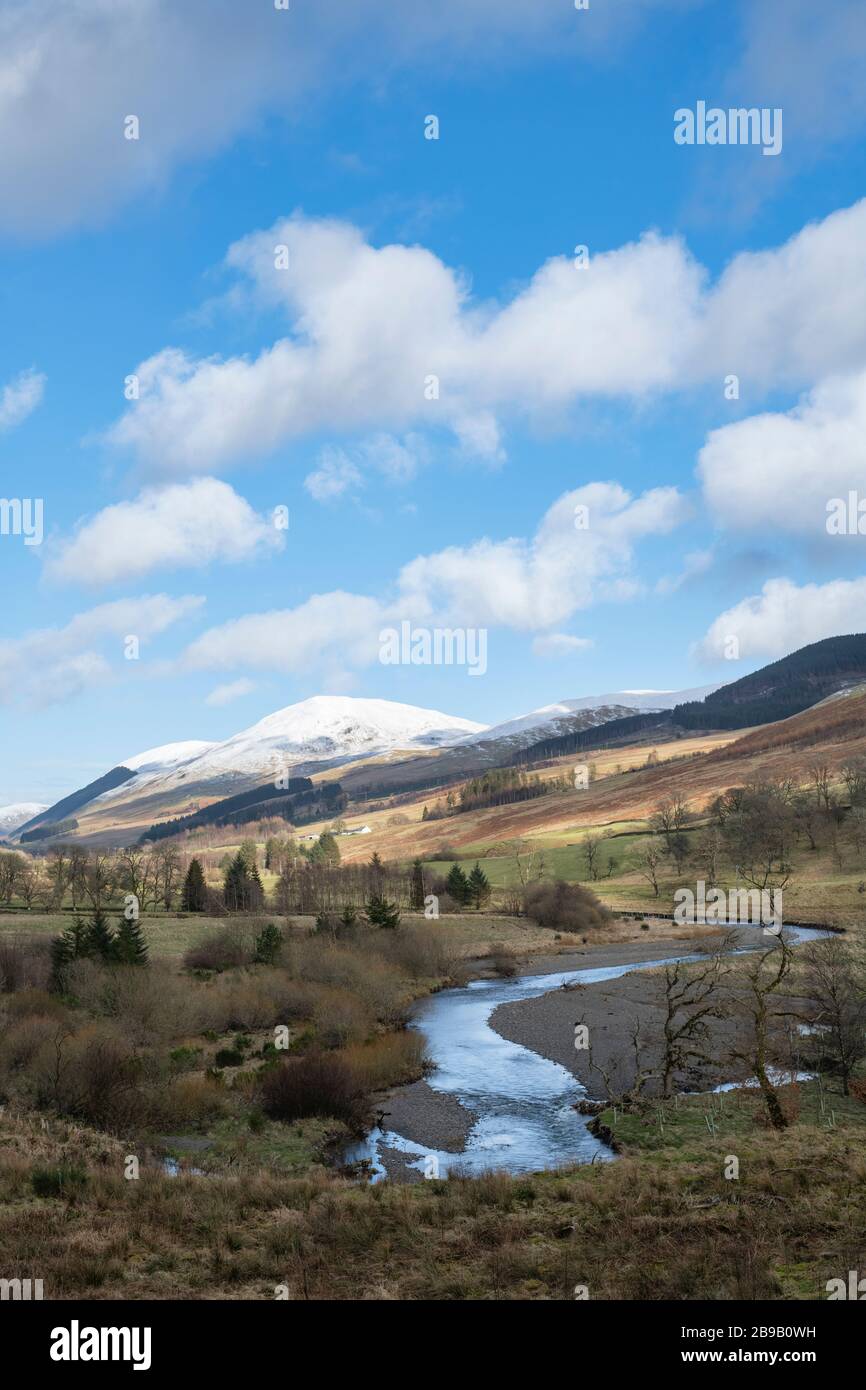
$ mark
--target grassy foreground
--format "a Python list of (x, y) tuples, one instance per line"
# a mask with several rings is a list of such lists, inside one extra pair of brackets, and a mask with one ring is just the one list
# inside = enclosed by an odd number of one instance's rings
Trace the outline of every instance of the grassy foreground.
[[(128, 1181), (123, 1177), (123, 1146), (96, 1131), (54, 1120), (46, 1132), (37, 1118), (0, 1114), (0, 1264), (6, 1277), (43, 1277), (46, 1298), (133, 1299), (250, 1299), (427, 1300), (573, 1300), (576, 1286), (585, 1286), (589, 1299), (820, 1299), (828, 1280), (866, 1266), (866, 1106), (835, 1104), (833, 1117), (809, 1102), (801, 1120), (779, 1136), (761, 1128), (759, 1102), (746, 1093), (715, 1106), (715, 1134), (705, 1124), (706, 1098), (683, 1100), (652, 1109), (617, 1125), (626, 1152), (618, 1162), (522, 1178), (497, 1176), (365, 1188), (322, 1173), (294, 1179), (266, 1172), (234, 1178), (167, 1177), (154, 1170)], [(731, 1154), (739, 1159), (740, 1175), (734, 1182), (723, 1175)]]

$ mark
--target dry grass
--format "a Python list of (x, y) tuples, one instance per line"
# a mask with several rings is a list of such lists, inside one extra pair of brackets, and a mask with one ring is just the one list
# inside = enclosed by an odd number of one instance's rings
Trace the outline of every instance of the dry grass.
[[(592, 1299), (806, 1299), (823, 1297), (826, 1280), (865, 1266), (866, 1164), (859, 1130), (799, 1126), (778, 1137), (754, 1127), (733, 1137), (694, 1134), (685, 1152), (679, 1148), (557, 1174), (428, 1182), (409, 1187), (360, 1188), (324, 1174), (299, 1180), (263, 1173), (236, 1178), (168, 1178), (145, 1169), (139, 1181), (123, 1180), (120, 1148), (77, 1128), (64, 1138), (35, 1134), (27, 1119), (0, 1115), (0, 1264), (6, 1277), (43, 1277), (47, 1298), (272, 1299), (283, 1284), (295, 1300), (573, 1300), (575, 1284), (585, 1284)], [(33, 1196), (32, 1167), (59, 1157), (85, 1167), (88, 1179), (70, 1198)], [(741, 1160), (740, 1181), (723, 1178), (724, 1155), (734, 1151)]]

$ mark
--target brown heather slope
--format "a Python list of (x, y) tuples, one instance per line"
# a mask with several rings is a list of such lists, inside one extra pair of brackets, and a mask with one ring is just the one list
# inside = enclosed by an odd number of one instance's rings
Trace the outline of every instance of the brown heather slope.
[[(649, 746), (617, 748), (591, 757), (601, 775), (588, 789), (553, 793), (537, 800), (423, 822), (419, 818), (423, 803), (433, 806), (438, 794), (427, 794), (399, 809), (410, 823), (392, 826), (388, 809), (365, 818), (374, 833), (359, 840), (340, 842), (346, 862), (368, 858), (374, 849), (387, 858), (436, 857), (437, 847), (446, 844), (456, 847), (549, 836), (627, 822), (644, 822), (661, 801), (679, 793), (693, 811), (700, 811), (726, 788), (764, 777), (807, 782), (809, 765), (819, 759), (837, 776), (847, 760), (866, 756), (866, 692), (832, 699), (788, 719), (747, 731), (742, 735), (705, 736), (703, 746), (709, 751), (694, 751), (697, 740), (685, 739), (659, 747), (659, 765), (634, 767), (618, 774), (607, 771), (612, 766), (645, 762)], [(570, 756), (553, 768), (545, 766), (542, 775), (564, 774), (581, 760)], [(346, 820), (356, 824), (357, 811), (352, 807)]]

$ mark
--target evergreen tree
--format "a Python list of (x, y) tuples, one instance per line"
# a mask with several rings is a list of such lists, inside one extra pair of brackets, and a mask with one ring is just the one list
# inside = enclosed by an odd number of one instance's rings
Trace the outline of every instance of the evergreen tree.
[(274, 964), (280, 953), (283, 942), (283, 936), (281, 931), (275, 924), (267, 924), (262, 930), (257, 939), (255, 945), (254, 962), (261, 964), (270, 965)]
[(410, 894), (410, 906), (417, 911), (423, 911), (425, 897), (422, 860), (416, 858), (413, 864)]
[(249, 909), (251, 879), (248, 864), (240, 850), (231, 861), (225, 873), (224, 882), (224, 900), (226, 908), (232, 911), (244, 911)]
[(51, 987), (54, 992), (62, 993), (65, 988), (65, 973), (68, 966), (72, 961), (89, 955), (88, 931), (86, 925), (77, 917), (52, 943), (51, 950), (52, 971), (51, 978)]
[(137, 919), (128, 919), (124, 916), (120, 920), (113, 941), (113, 958), (117, 963), (127, 965), (146, 965), (148, 961), (148, 948), (142, 928)]
[(340, 921), (343, 927), (348, 930), (354, 928), (358, 923), (358, 915), (356, 909), (351, 905), (347, 905), (343, 910), (340, 916)]
[(288, 916), (296, 900), (295, 873), (291, 866), (287, 865), (283, 870), (278, 881), (275, 894), (276, 908), (281, 914)]
[(202, 865), (196, 857), (190, 861), (183, 887), (181, 905), (184, 912), (200, 912), (205, 910), (207, 890)]
[(257, 911), (264, 905), (264, 891), (259, 872), (257, 867), (253, 866), (250, 875), (248, 901), (247, 905), (248, 910)]
[(326, 863), (336, 865), (340, 863), (340, 850), (334, 835), (331, 831), (323, 831), (319, 837), (310, 854), (310, 861), (316, 863)]
[(113, 959), (115, 939), (114, 934), (109, 926), (106, 914), (98, 907), (93, 913), (87, 924), (86, 931), (87, 953), (107, 963)]
[(384, 866), (378, 852), (374, 852), (369, 862), (369, 867), (375, 874), (382, 874), (384, 871)]
[(468, 891), (469, 899), (478, 910), (489, 901), (491, 894), (490, 882), (477, 861), (468, 878)]
[(373, 892), (367, 901), (366, 908), (367, 919), (371, 926), (392, 929), (396, 928), (400, 922), (400, 911), (395, 903), (389, 903), (382, 894)]
[(455, 862), (452, 867), (446, 882), (447, 893), (458, 905), (466, 905), (469, 901), (469, 881), (459, 864)]
[(247, 839), (242, 842), (239, 851), (239, 855), (241, 856), (250, 872), (257, 868), (257, 845), (255, 840), (251, 839)]

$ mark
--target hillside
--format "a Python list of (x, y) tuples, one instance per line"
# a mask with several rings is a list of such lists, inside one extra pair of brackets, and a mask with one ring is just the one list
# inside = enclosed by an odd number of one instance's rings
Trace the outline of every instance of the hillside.
[(673, 722), (682, 728), (740, 728), (787, 718), (838, 692), (866, 680), (866, 634), (853, 634), (823, 640), (809, 645), (749, 675), (722, 687), (699, 702), (687, 702), (675, 707), (672, 713)]
[[(729, 787), (764, 778), (789, 778), (799, 783), (808, 780), (808, 765), (819, 758), (837, 778), (846, 762), (866, 755), (866, 691), (834, 698), (789, 719), (739, 734), (733, 731), (671, 737), (670, 728), (655, 742), (622, 746), (591, 754), (597, 777), (588, 788), (554, 792), (534, 800), (452, 815), (440, 820), (421, 821), (423, 806), (431, 799), (425, 792), (399, 803), (401, 824), (394, 824), (393, 806), (365, 817), (373, 832), (364, 846), (345, 841), (344, 858), (362, 858), (375, 849), (385, 858), (436, 857), (437, 848), (446, 845), (461, 849), (488, 847), (521, 839), (564, 844), (593, 828), (626, 826), (644, 822), (660, 802), (679, 794), (693, 810), (702, 810), (709, 801)], [(545, 765), (540, 774), (545, 777), (568, 777), (576, 763), (570, 756)], [(648, 764), (650, 754), (658, 760)]]
[(532, 742), (514, 755), (513, 762), (529, 763), (632, 740), (638, 736), (665, 738), (677, 731), (741, 729), (786, 719), (827, 698), (866, 682), (866, 633), (827, 639), (807, 646), (740, 679), (713, 690), (701, 700), (688, 700), (656, 714), (640, 713), (616, 719), (598, 729), (572, 731)]

